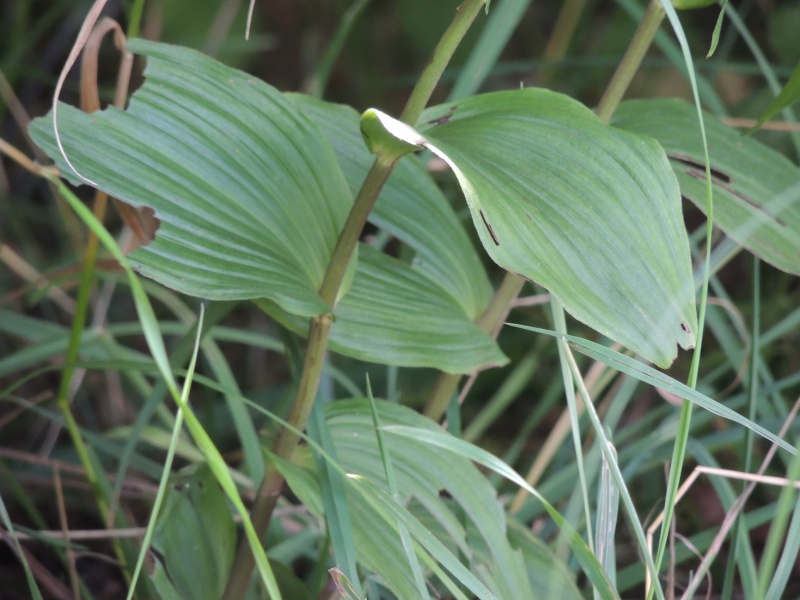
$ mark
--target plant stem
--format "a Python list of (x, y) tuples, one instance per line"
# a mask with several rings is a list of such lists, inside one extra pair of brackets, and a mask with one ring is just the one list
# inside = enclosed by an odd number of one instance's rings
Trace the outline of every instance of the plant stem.
[(429, 62), (420, 77), (399, 119), (410, 125), (414, 124), (426, 106), (435, 87), (458, 46), (487, 0), (465, 0), (458, 8), (453, 21), (438, 43)]
[(651, 0), (640, 24), (597, 107), (596, 114), (605, 122), (609, 122), (612, 115), (628, 88), (651, 44), (665, 15), (660, 0)]
[(341, 285), (364, 226), (382, 188), (392, 171), (395, 161), (387, 161), (379, 157), (374, 162), (363, 183), (337, 241), (319, 291), (321, 298), (331, 307), (335, 306)]
[[(482, 330), (496, 337), (500, 327), (510, 311), (512, 301), (516, 298), (525, 282), (524, 278), (510, 272), (506, 272), (505, 276), (486, 309), (476, 323)], [(436, 422), (440, 420), (444, 414), (451, 399), (457, 388), (462, 376), (461, 374), (441, 373), (427, 402), (423, 414)]]
[(537, 85), (547, 88), (556, 70), (552, 63), (563, 59), (572, 40), (580, 17), (586, 4), (586, 0), (564, 0), (551, 35), (543, 53), (543, 59), (551, 65), (541, 70)]
[[(333, 252), (320, 289), (320, 296), (332, 309), (335, 305), (342, 283), (364, 226), (382, 188), (392, 171), (395, 161), (378, 157), (367, 175), (357, 196)], [(413, 125), (426, 105), (450, 59), (486, 0), (465, 0), (442, 37), (413, 91), (401, 116), (402, 121)], [(287, 422), (298, 430), (304, 430), (316, 396), (323, 366), (333, 314), (327, 313), (312, 319), (309, 327), (308, 344), (302, 372), (292, 409)], [(273, 467), (269, 467), (259, 489), (250, 515), (258, 538), (263, 539), (267, 530), (283, 484), (283, 476)], [(254, 563), (252, 552), (247, 541), (242, 541), (223, 597), (227, 600), (240, 600), (249, 586)], [(297, 435), (286, 427), (279, 436), (274, 452), (279, 458), (290, 459), (299, 440)]]

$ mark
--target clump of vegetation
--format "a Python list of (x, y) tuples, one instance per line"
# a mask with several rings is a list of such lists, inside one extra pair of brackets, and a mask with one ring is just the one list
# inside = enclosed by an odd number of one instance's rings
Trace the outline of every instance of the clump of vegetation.
[[(122, 9), (57, 2), (34, 19), (30, 1), (10, 3), (0, 91), (5, 102), (4, 181), (2, 345), (2, 526), (8, 551), (0, 572), (11, 597), (100, 598), (658, 598), (712, 594), (774, 599), (791, 593), (800, 537), (796, 492), (797, 331), (800, 260), (800, 134), (791, 109), (800, 94), (800, 49), (785, 25), (800, 15), (787, 7), (700, 2), (534, 5), (527, 0), (410, 1), (387, 6), (367, 1), (251, 6), (226, 1), (205, 15), (189, 2), (130, 2)], [(79, 80), (68, 75), (80, 56)]]

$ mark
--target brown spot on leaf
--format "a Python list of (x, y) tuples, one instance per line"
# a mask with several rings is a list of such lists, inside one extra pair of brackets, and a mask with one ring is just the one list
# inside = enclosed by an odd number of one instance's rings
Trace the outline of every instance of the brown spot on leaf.
[[(728, 183), (716, 180), (712, 174), (712, 182), (732, 195), (750, 206), (781, 227), (787, 227), (786, 222), (778, 216), (765, 211), (763, 207), (756, 201), (743, 194)], [(692, 169), (687, 169), (686, 174), (698, 180), (705, 181), (705, 172)]]
[(479, 212), (486, 228), (496, 246), (500, 246), (500, 244), (495, 233), (494, 232), (492, 227), (488, 221), (483, 211), (479, 208)]
[[(704, 174), (705, 172), (705, 165), (701, 162), (696, 161), (694, 158), (688, 155), (677, 153), (668, 155), (674, 160), (690, 167), (690, 170), (697, 170)], [(712, 167), (711, 166), (710, 171), (712, 179), (715, 183), (726, 184), (731, 184), (734, 178), (719, 170)]]
[(459, 105), (454, 105), (450, 107), (450, 108), (448, 113), (441, 117), (427, 121), (426, 123), (433, 126), (436, 126), (444, 124), (450, 121), (454, 113), (457, 109)]

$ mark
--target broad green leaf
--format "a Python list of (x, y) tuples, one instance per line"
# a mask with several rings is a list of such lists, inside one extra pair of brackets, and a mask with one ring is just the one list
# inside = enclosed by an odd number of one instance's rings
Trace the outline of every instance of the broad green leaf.
[(728, 407), (689, 387), (666, 374), (630, 357), (594, 342), (576, 336), (560, 334), (549, 330), (510, 323), (511, 326), (530, 331), (555, 337), (563, 337), (570, 345), (580, 352), (619, 371), (644, 382), (671, 393), (719, 416), (743, 426), (790, 453), (797, 455), (797, 450), (785, 441), (758, 424), (732, 410)]
[[(244, 73), (228, 68), (194, 50), (132, 39), (128, 48), (147, 57), (146, 79), (124, 112), (112, 107), (90, 115), (64, 105), (59, 108), (58, 128), (66, 154), (79, 173), (113, 196), (135, 206), (151, 206), (161, 225), (154, 241), (129, 255), (139, 272), (183, 293), (213, 299), (270, 298), (287, 311), (309, 317), (328, 309), (317, 294), (334, 245), (353, 200), (332, 151), (317, 129), (280, 92)], [(63, 175), (77, 183), (77, 178), (62, 158), (54, 141), (52, 115), (33, 122), (31, 136), (57, 163)]]
[[(428, 275), (363, 244), (360, 248), (358, 268), (350, 290), (337, 306), (330, 334), (330, 349), (362, 360), (404, 366), (427, 366), (454, 373), (466, 373), (483, 366), (505, 364), (508, 360), (499, 350), (494, 340), (469, 320), (458, 302)], [(308, 328), (307, 322), (267, 302), (259, 301), (259, 305), (293, 331), (304, 335)]]
[[(406, 563), (399, 540), (399, 534), (394, 528), (394, 523), (388, 525), (371, 509), (362, 496), (353, 490), (351, 485), (346, 485), (346, 498), (350, 511), (358, 516), (353, 530), (358, 562), (363, 567), (377, 574), (380, 581), (400, 598), (416, 598), (417, 590), (413, 576)], [(322, 496), (318, 475), (312, 470), (313, 462), (309, 453), (299, 449), (295, 454), (295, 464), (282, 460), (275, 456), (271, 457), (292, 491), (311, 511), (320, 516), (324, 515)]]
[[(430, 275), (457, 300), (471, 320), (477, 319), (487, 307), (492, 294), (492, 289), (477, 253), (452, 208), (423, 165), (416, 157), (408, 156), (398, 162), (382, 191), (369, 218), (370, 222), (398, 238), (415, 252), (413, 267)], [(287, 94), (288, 98), (297, 104), (305, 116), (315, 123), (333, 148), (352, 193), (356, 195), (374, 159), (361, 140), (358, 113), (350, 107), (321, 101), (300, 94)]]
[(501, 460), (485, 450), (436, 428), (411, 427), (404, 425), (390, 425), (383, 427), (385, 431), (431, 447), (444, 449), (451, 458), (466, 458), (494, 471), (518, 485), (534, 496), (543, 505), (562, 533), (579, 562), (601, 598), (618, 598), (618, 594), (610, 583), (602, 567), (590, 549), (581, 537), (555, 508), (550, 504), (515, 471)]
[(611, 128), (600, 121), (590, 110), (568, 97), (538, 88), (481, 95), (427, 110), (421, 117), (419, 131), (405, 140), (429, 149), (449, 163), (459, 180), (484, 247), (498, 265), (547, 287), (573, 316), (660, 365), (667, 365), (676, 357), (676, 342), (687, 349), (695, 344), (696, 320), (688, 243), (680, 209), (680, 192), (663, 151), (654, 140)]
[[(493, 582), (493, 592), (500, 598), (526, 598), (532, 596), (521, 556), (509, 544), (506, 534), (505, 515), (492, 486), (470, 461), (438, 451), (434, 448), (395, 436), (386, 436), (386, 447), (396, 478), (398, 491), (403, 498), (413, 497), (420, 508), (442, 525), (432, 531), (445, 530), (447, 545), (456, 544), (458, 550), (473, 567), (473, 573), (481, 563)], [(369, 403), (364, 400), (337, 401), (327, 406), (328, 424), (342, 470), (363, 476), (390, 493), (383, 460), (374, 429)], [(354, 524), (359, 562), (367, 566), (365, 560), (382, 568), (374, 569), (388, 578), (392, 576), (403, 582), (404, 597), (415, 597), (416, 587), (401, 544), (399, 533), (395, 529), (387, 539), (381, 531), (379, 514), (371, 515), (361, 504), (351, 506), (351, 511), (360, 517)], [(405, 426), (435, 431), (438, 426), (410, 409), (385, 402), (376, 402), (381, 424)], [(474, 553), (465, 540), (465, 532), (459, 518), (453, 514), (450, 503), (439, 496), (441, 490), (445, 490), (477, 532), (489, 553), (476, 562), (472, 560)], [(304, 494), (289, 479), (289, 483), (298, 495)]]
[(154, 556), (155, 570), (151, 578), (158, 592), (165, 598), (177, 598), (189, 600), (200, 598), (219, 598), (223, 593), (234, 557), (236, 540), (235, 526), (229, 511), (224, 493), (218, 484), (210, 468), (205, 464), (193, 465), (182, 470), (171, 483), (158, 519), (151, 546)]
[[(789, 273), (800, 275), (800, 169), (783, 156), (755, 140), (742, 136), (709, 114), (705, 115), (714, 188), (714, 224), (737, 242), (770, 264)], [(693, 202), (700, 210), (705, 211), (705, 172), (701, 141), (695, 130), (697, 117), (693, 106), (677, 99), (632, 100), (622, 103), (616, 112), (613, 121), (615, 126), (656, 138), (667, 152), (679, 181), (682, 194)]]
[(800, 99), (800, 61), (796, 67), (789, 79), (783, 88), (764, 111), (751, 131), (755, 131), (765, 123), (796, 102)]
[(469, 570), (434, 536), (416, 520), (404, 506), (390, 495), (387, 491), (370, 480), (358, 475), (352, 475), (351, 479), (354, 486), (368, 503), (372, 507), (388, 521), (392, 518), (406, 527), (421, 545), (456, 577), (461, 585), (466, 587), (481, 600), (495, 600), (504, 596), (495, 594)]
[(558, 598), (562, 600), (576, 600), (583, 598), (574, 581), (574, 575), (569, 569), (542, 540), (536, 537), (527, 527), (515, 520), (508, 520), (508, 533), (511, 544), (522, 552), (528, 574), (540, 598)]

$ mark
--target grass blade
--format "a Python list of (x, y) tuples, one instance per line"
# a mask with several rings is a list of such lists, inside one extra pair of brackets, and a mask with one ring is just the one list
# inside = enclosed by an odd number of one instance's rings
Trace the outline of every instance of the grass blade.
[(530, 331), (555, 337), (563, 337), (572, 347), (591, 358), (602, 362), (641, 381), (674, 394), (720, 416), (743, 426), (794, 455), (798, 455), (798, 451), (785, 441), (766, 429), (718, 402), (663, 373), (641, 362), (596, 343), (575, 336), (559, 334), (549, 330), (509, 323), (511, 326)]
[(7, 531), (9, 536), (13, 542), (13, 546), (23, 567), (30, 592), (34, 600), (43, 600), (37, 584), (29, 567), (25, 554), (17, 537), (11, 520), (1, 496), (0, 497), (0, 520)]
[[(135, 592), (136, 584), (152, 539), (160, 509), (168, 483), (174, 458), (180, 439), (183, 422), (183, 409), (179, 406), (172, 433), (162, 475), (151, 511), (151, 515), (141, 544), (141, 548), (130, 584), (127, 600), (131, 600)], [(182, 393), (183, 402), (188, 405), (189, 393), (196, 365), (201, 336), (204, 313), (204, 305), (201, 305), (200, 314), (198, 318), (194, 349), (184, 382)]]
[[(367, 391), (373, 420), (380, 453), (383, 463), (389, 489), (393, 497), (400, 503), (401, 499), (393, 467), (381, 427), (380, 420), (369, 380), (367, 378)], [(408, 530), (402, 522), (398, 520), (398, 525), (403, 547), (417, 586), (417, 590), (420, 598), (429, 598), (423, 573), (416, 556)]]
[(123, 255), (112, 236), (79, 199), (55, 176), (46, 177), (52, 182), (77, 214), (98, 237), (105, 247), (126, 271), (136, 305), (138, 314), (146, 340), (152, 356), (174, 399), (183, 411), (187, 426), (197, 445), (204, 454), (214, 475), (242, 518), (245, 532), (255, 558), (256, 564), (265, 586), (271, 597), (280, 600), (280, 592), (260, 540), (254, 529), (247, 510), (240, 496), (223, 457), (189, 407), (185, 404), (175, 381), (153, 309), (127, 258)]

